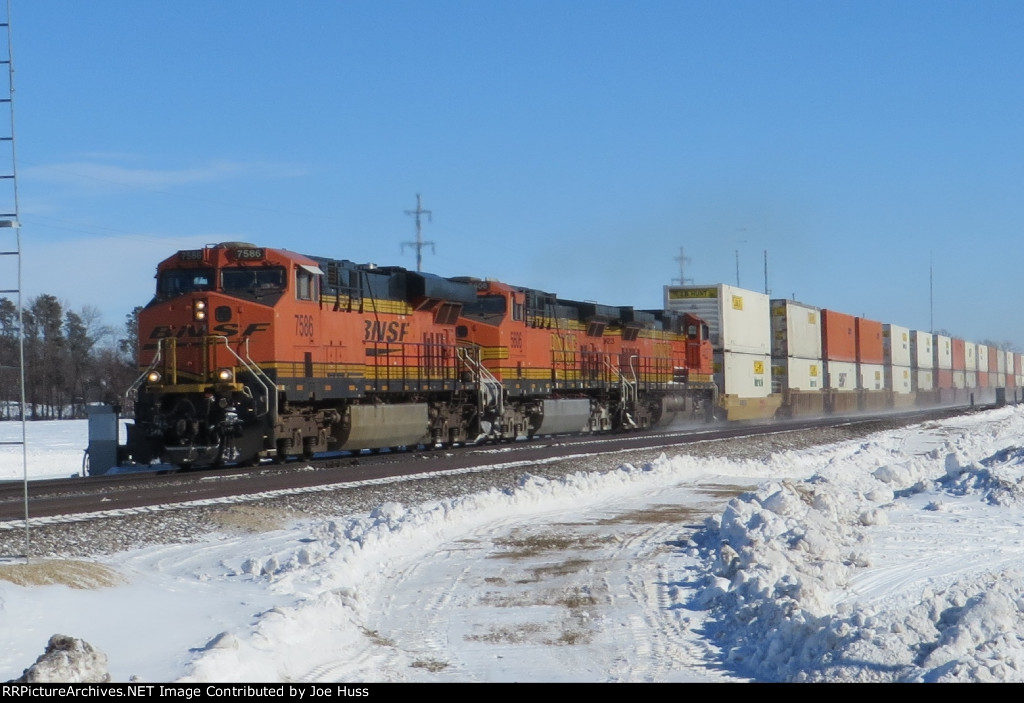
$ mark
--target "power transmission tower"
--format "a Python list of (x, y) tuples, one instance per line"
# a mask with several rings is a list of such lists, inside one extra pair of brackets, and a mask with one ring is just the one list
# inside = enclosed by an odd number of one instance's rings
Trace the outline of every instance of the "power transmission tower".
[(401, 246), (403, 252), (407, 245), (416, 249), (417, 271), (422, 272), (422, 248), (429, 245), (433, 254), (434, 252), (434, 241), (422, 241), (421, 216), (426, 214), (432, 222), (432, 211), (423, 209), (422, 207), (420, 194), (416, 194), (417, 206), (415, 210), (406, 210), (405, 214), (415, 217), (416, 229), (416, 242), (403, 242)]
[[(5, 14), (0, 20), (0, 105), (7, 104), (7, 116), (5, 120), (0, 107), (0, 258), (3, 262), (0, 277), (0, 295), (13, 295), (17, 311), (17, 348), (6, 347), (4, 357), (0, 362), (0, 369), (3, 373), (6, 389), (2, 399), (10, 407), (10, 399), (6, 394), (16, 385), (20, 391), (19, 412), (21, 423), (20, 439), (0, 442), (3, 445), (16, 445), (21, 446), (24, 490), (25, 548), (24, 558), (28, 559), (30, 552), (28, 475), (27, 468), (25, 368), (21, 243), (14, 132), (14, 78), (10, 0), (6, 0)], [(7, 80), (6, 92), (2, 83), (4, 74)]]
[(690, 262), (690, 258), (684, 255), (684, 247), (680, 247), (679, 255), (673, 258), (679, 263), (679, 277), (671, 279), (681, 285), (685, 285), (693, 282), (693, 279), (685, 277), (685, 267), (686, 263)]

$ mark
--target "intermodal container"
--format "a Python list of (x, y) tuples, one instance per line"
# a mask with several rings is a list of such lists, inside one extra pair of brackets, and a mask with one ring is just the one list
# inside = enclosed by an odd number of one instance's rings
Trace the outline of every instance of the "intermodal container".
[(911, 365), (913, 368), (926, 369), (933, 369), (935, 366), (935, 358), (933, 350), (933, 342), (934, 338), (932, 334), (928, 332), (913, 330), (910, 337), (911, 355)]
[(1005, 355), (1003, 351), (995, 347), (989, 346), (988, 349), (988, 371), (991, 373), (998, 373), (1001, 371), (1005, 373)]
[(884, 361), (887, 365), (898, 366), (911, 366), (911, 338), (909, 328), (891, 324), (884, 324), (882, 328), (883, 348), (885, 353)]
[(767, 354), (752, 354), (725, 351), (727, 352), (715, 352), (713, 356), (715, 374), (714, 379), (724, 394), (741, 398), (765, 398), (771, 393), (771, 357)]
[(948, 336), (942, 335), (934, 335), (935, 365), (936, 369), (952, 369), (956, 368), (963, 369), (962, 362), (962, 346), (961, 349), (961, 366), (954, 366), (952, 339)]
[[(857, 353), (855, 324), (856, 317), (849, 315), (829, 310), (821, 310), (822, 336), (822, 355), (825, 360), (841, 362), (857, 362)], [(831, 384), (829, 388), (835, 388)]]
[(965, 365), (964, 367), (966, 371), (977, 371), (978, 369), (977, 349), (978, 345), (972, 342), (964, 341), (964, 351)]
[(807, 359), (796, 357), (772, 357), (772, 392), (779, 393), (784, 390), (819, 391), (824, 387), (824, 366), (821, 359)]
[[(992, 370), (989, 368), (990, 360), (990, 347), (983, 344), (976, 344), (977, 370), (981, 373), (988, 373)], [(991, 361), (995, 361), (994, 356)]]
[(856, 317), (855, 322), (855, 332), (857, 351), (857, 362), (871, 364), (882, 364), (884, 360), (883, 323)]
[(822, 359), (822, 351), (821, 310), (817, 308), (786, 299), (775, 299), (770, 302), (771, 312), (772, 344), (771, 351), (772, 356), (777, 358), (788, 357), (799, 357), (805, 359)]
[[(918, 391), (931, 391), (936, 387), (935, 382), (935, 372), (931, 369), (916, 369), (913, 375), (913, 390)], [(950, 378), (950, 388), (952, 386)]]
[(938, 370), (939, 389), (962, 389), (966, 387), (965, 378), (966, 372), (961, 370)]
[(965, 387), (969, 389), (973, 389), (978, 388), (978, 371), (965, 371)]
[(886, 390), (885, 381), (885, 366), (882, 364), (872, 364), (862, 363), (858, 365), (858, 388), (862, 390)]
[[(886, 374), (885, 383), (885, 387), (897, 394), (909, 394), (914, 390), (913, 377), (912, 371), (910, 366), (887, 366), (885, 368)], [(926, 372), (930, 375), (930, 371)]]
[(825, 361), (826, 377), (826, 388), (837, 391), (848, 391), (852, 392), (857, 390), (857, 366), (855, 362), (827, 360)]
[(708, 323), (710, 340), (715, 351), (770, 355), (771, 351), (771, 324), (768, 295), (724, 284), (702, 286), (668, 286), (664, 288), (666, 309), (692, 313)]

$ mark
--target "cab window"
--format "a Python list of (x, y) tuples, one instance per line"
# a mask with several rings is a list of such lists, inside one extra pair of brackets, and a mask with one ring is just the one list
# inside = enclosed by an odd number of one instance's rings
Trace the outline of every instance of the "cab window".
[(463, 316), (472, 316), (485, 317), (493, 315), (504, 315), (507, 308), (507, 302), (505, 296), (501, 295), (484, 295), (476, 298), (474, 302), (464, 304), (463, 311)]
[(300, 300), (307, 300), (314, 301), (318, 300), (317, 280), (317, 276), (304, 268), (298, 268), (296, 271), (296, 298)]
[(158, 296), (168, 298), (196, 291), (206, 291), (212, 289), (213, 275), (213, 270), (208, 268), (201, 269), (176, 269), (166, 270), (161, 273), (158, 280)]
[(285, 287), (285, 270), (281, 267), (228, 267), (221, 270), (221, 286), (225, 293), (271, 293), (283, 291)]

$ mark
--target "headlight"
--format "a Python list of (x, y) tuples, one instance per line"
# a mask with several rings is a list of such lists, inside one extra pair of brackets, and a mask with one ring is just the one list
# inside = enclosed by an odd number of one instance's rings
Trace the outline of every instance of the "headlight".
[(225, 367), (218, 370), (217, 373), (217, 379), (222, 382), (230, 382), (234, 380), (234, 372), (232, 368)]
[(148, 373), (146, 378), (149, 383), (153, 384), (158, 383), (161, 379), (161, 374), (157, 371), (153, 370)]
[(207, 316), (207, 304), (205, 300), (198, 300), (194, 302), (193, 309), (193, 316), (195, 320), (200, 321), (205, 320)]

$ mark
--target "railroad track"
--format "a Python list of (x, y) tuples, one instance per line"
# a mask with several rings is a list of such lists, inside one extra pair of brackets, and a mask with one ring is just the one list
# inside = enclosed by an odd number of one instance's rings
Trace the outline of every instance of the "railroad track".
[[(655, 432), (547, 437), (530, 441), (440, 449), (322, 457), (313, 460), (280, 465), (266, 463), (256, 467), (174, 472), (143, 471), (125, 474), (32, 481), (28, 485), (28, 511), (30, 522), (37, 520), (84, 519), (134, 511), (178, 508), (218, 501), (255, 500), (263, 496), (331, 489), (349, 484), (429, 477), (431, 473), (496, 469), (627, 451), (666, 451), (691, 443), (777, 433), (799, 432), (812, 429), (849, 426), (860, 433), (976, 410), (980, 408), (938, 408), (895, 414), (804, 420), (791, 422), (748, 425), (708, 425)], [(14, 529), (25, 522), (25, 488), (21, 481), (0, 482), (0, 529)]]

